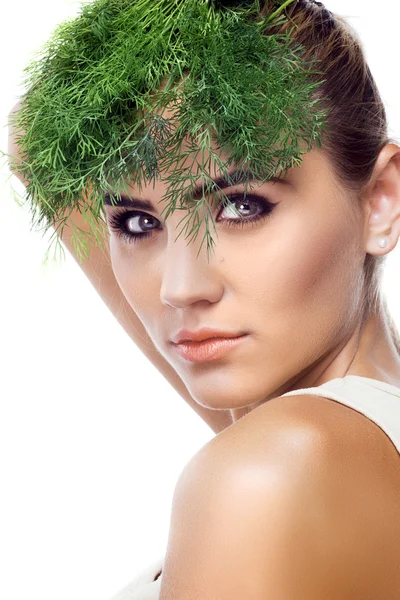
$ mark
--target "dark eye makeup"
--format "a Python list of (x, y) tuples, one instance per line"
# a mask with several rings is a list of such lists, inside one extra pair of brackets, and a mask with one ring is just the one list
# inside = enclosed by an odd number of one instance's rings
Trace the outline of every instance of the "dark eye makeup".
[[(109, 225), (111, 230), (115, 232), (117, 236), (130, 243), (140, 242), (145, 239), (153, 236), (153, 232), (162, 230), (160, 227), (161, 223), (157, 218), (147, 213), (136, 210), (126, 210), (122, 209), (116, 209), (115, 214), (108, 216)], [(217, 221), (228, 227), (242, 227), (254, 226), (268, 217), (274, 208), (275, 204), (260, 196), (252, 194), (247, 194), (245, 198), (242, 192), (241, 194), (226, 195), (239, 212), (252, 213), (252, 207), (256, 207), (256, 213), (248, 216), (237, 217), (233, 219), (226, 218), (222, 220), (218, 220), (221, 213), (225, 210), (230, 210), (230, 206), (223, 202), (218, 206), (219, 211), (216, 220)], [(127, 227), (128, 220), (136, 218), (135, 227), (145, 230), (141, 232), (133, 232)], [(106, 193), (104, 198), (109, 200), (109, 194)], [(145, 229), (152, 226), (155, 227), (147, 231)]]

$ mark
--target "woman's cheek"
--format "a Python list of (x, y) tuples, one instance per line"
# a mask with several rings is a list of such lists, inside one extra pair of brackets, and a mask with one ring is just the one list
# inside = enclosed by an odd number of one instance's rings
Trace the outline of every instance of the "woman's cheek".
[(120, 288), (131, 307), (141, 319), (149, 319), (153, 313), (159, 312), (160, 306), (160, 283), (155, 269), (152, 269), (149, 263), (137, 260), (131, 255), (130, 260), (122, 260), (118, 258), (114, 258), (112, 266), (113, 266), (114, 273)]

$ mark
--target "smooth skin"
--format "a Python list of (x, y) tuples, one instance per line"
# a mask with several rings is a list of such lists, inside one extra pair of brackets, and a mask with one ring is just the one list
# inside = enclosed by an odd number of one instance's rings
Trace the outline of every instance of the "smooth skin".
[[(301, 166), (289, 170), (282, 183), (255, 184), (251, 193), (275, 205), (268, 218), (244, 228), (227, 227), (223, 220), (233, 216), (215, 209), (219, 237), (214, 255), (208, 263), (205, 250), (197, 258), (198, 242), (187, 244), (182, 235), (177, 241), (179, 211), (162, 222), (164, 184), (160, 181), (139, 191), (131, 185), (132, 196), (152, 201), (155, 210), (145, 213), (155, 230), (149, 238), (130, 244), (109, 227), (111, 216), (130, 209), (105, 207), (110, 244), (104, 251), (94, 248), (82, 268), (127, 332), (192, 407), (218, 434), (186, 464), (176, 488), (160, 600), (266, 598), (282, 599), (321, 598), (397, 599), (400, 592), (400, 466), (398, 453), (383, 431), (360, 413), (327, 399), (304, 395), (279, 399), (280, 395), (293, 389), (317, 386), (338, 376), (357, 375), (378, 379), (400, 387), (400, 360), (383, 315), (371, 315), (361, 324), (362, 268), (366, 253), (384, 255), (395, 248), (400, 234), (400, 147), (389, 143), (381, 152), (370, 183), (360, 202), (340, 185), (324, 152), (313, 150), (304, 156)], [(172, 347), (169, 339), (182, 328), (197, 329), (205, 326), (248, 333), (242, 344), (222, 359), (206, 364), (187, 363)], [(133, 231), (142, 232), (143, 219), (131, 218), (124, 222)], [(62, 240), (72, 253), (68, 229)], [(240, 185), (224, 191), (227, 195), (244, 189)], [(388, 246), (382, 250), (377, 243), (386, 236)], [(16, 154), (11, 134), (10, 153)]]

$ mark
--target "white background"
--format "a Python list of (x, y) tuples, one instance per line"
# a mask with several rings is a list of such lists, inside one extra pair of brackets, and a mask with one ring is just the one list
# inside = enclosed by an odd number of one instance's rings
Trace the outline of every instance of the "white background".
[[(51, 237), (30, 231), (30, 213), (13, 202), (10, 186), (22, 194), (22, 185), (3, 168), (0, 181), (0, 276), (0, 483), (0, 598), (10, 600), (107, 600), (139, 571), (166, 550), (172, 494), (179, 473), (190, 457), (214, 435), (211, 429), (194, 413), (130, 340), (66, 250), (66, 260), (55, 264), (41, 265)], [(0, 148), (6, 151), (7, 115), (21, 91), (21, 73), (32, 52), (40, 47), (58, 22), (77, 13), (79, 4), (70, 0), (15, 0), (2, 3), (0, 18), (1, 91), (0, 98)], [(392, 137), (400, 138), (399, 87), (397, 49), (400, 8), (394, 0), (381, 0), (372, 11), (364, 0), (326, 0), (329, 9), (348, 18), (361, 36), (371, 68), (387, 106)], [(398, 247), (389, 257), (383, 286), (397, 325), (400, 321), (398, 278), (400, 259)]]

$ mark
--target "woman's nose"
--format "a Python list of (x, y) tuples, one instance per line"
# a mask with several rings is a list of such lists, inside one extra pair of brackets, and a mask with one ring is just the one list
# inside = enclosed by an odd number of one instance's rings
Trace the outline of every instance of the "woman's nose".
[(162, 271), (161, 276), (162, 280), (160, 294), (161, 303), (174, 308), (186, 308), (199, 301), (206, 301), (210, 303), (218, 302), (223, 293), (223, 284), (216, 268), (216, 260), (213, 250), (208, 257), (205, 242), (200, 249), (202, 238), (201, 231), (195, 240), (184, 239), (183, 233), (178, 240), (172, 240), (168, 245), (162, 257), (161, 266)]

